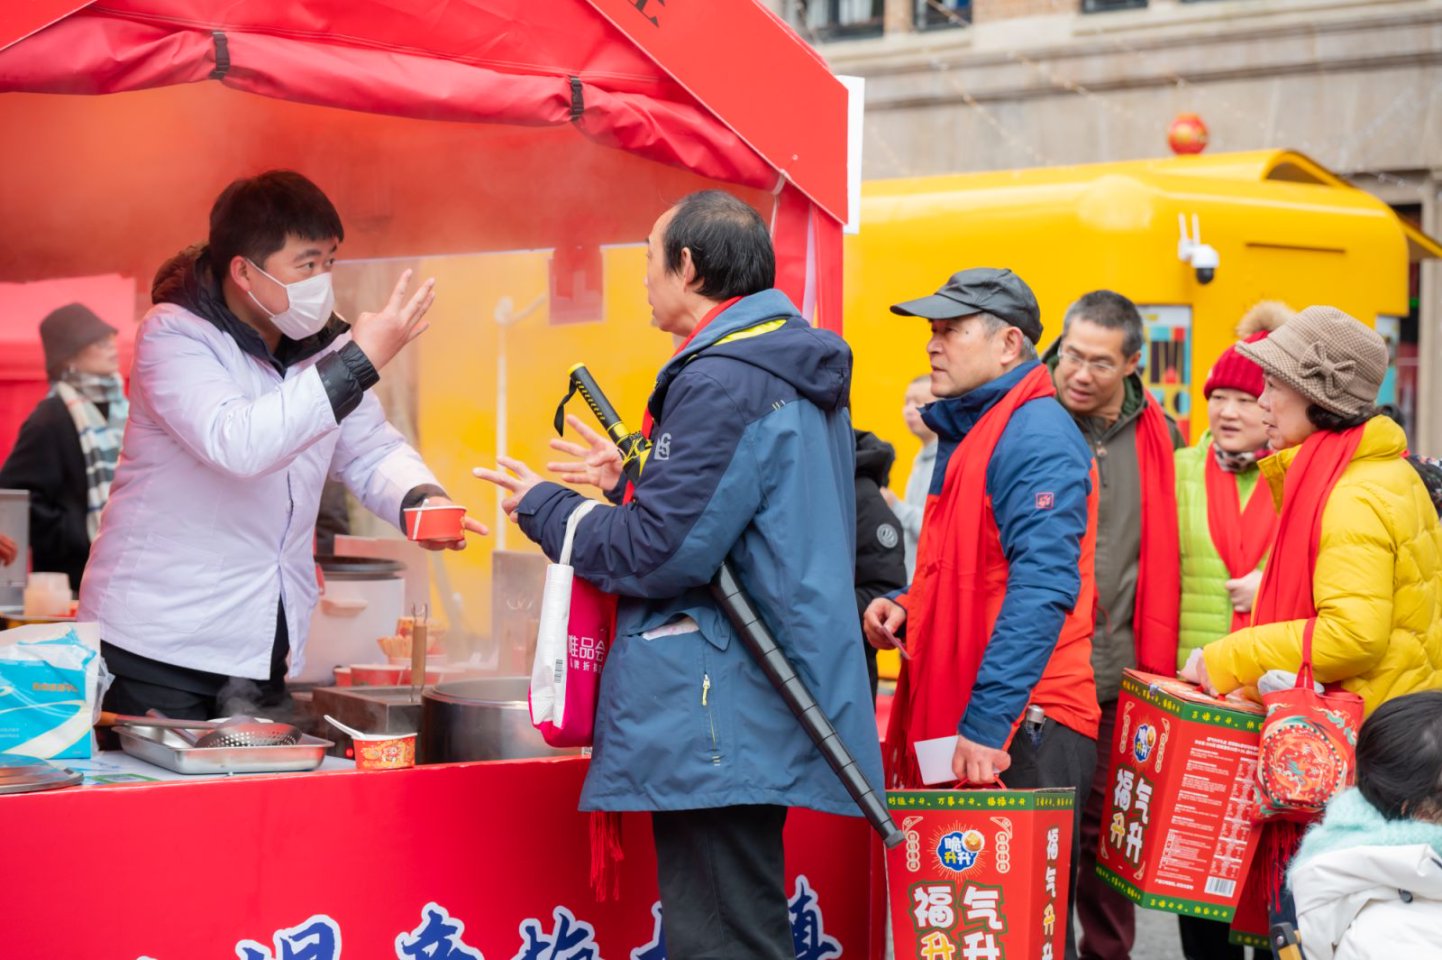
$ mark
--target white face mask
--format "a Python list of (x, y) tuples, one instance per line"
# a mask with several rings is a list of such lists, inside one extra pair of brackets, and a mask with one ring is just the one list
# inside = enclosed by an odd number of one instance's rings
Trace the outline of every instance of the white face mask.
[(246, 291), (252, 300), (269, 318), (284, 335), (295, 340), (303, 339), (320, 331), (326, 324), (334, 310), (335, 300), (331, 275), (327, 272), (320, 273), (301, 281), (285, 284), (269, 274), (253, 262), (249, 261), (256, 270), (286, 291), (289, 306), (280, 313), (272, 314), (250, 291)]

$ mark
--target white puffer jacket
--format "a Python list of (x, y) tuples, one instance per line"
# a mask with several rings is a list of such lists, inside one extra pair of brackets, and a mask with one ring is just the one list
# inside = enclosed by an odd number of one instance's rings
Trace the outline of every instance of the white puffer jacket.
[(1308, 960), (1442, 960), (1442, 825), (1416, 821), (1387, 821), (1354, 789), (1342, 793), (1329, 804), (1324, 822), (1310, 831), (1288, 875), (1297, 907), (1303, 951)]

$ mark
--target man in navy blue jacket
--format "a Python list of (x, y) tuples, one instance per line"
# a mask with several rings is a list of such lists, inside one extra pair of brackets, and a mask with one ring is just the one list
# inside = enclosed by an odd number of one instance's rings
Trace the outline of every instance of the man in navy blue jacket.
[[(648, 239), (647, 289), (656, 327), (686, 340), (660, 373), (648, 406), (653, 448), (629, 503), (592, 511), (578, 523), (572, 560), (577, 575), (620, 597), (616, 641), (601, 680), (594, 751), (581, 798), (582, 810), (652, 811), (667, 954), (672, 958), (794, 958), (784, 879), (782, 830), (789, 805), (856, 816), (857, 808), (712, 600), (706, 585), (728, 556), (749, 596), (874, 786), (881, 787), (880, 757), (853, 594), (855, 544), (854, 445), (848, 410), (851, 358), (844, 340), (808, 325), (774, 284), (775, 259), (765, 224), (751, 207), (723, 192), (709, 191), (688, 196), (658, 219)], [(476, 474), (509, 490), (503, 509), (554, 559), (581, 494), (542, 480), (521, 462), (501, 458), (511, 473), (477, 469)], [(586, 464), (558, 465), (562, 477), (612, 489), (620, 483), (619, 455), (597, 436)]]

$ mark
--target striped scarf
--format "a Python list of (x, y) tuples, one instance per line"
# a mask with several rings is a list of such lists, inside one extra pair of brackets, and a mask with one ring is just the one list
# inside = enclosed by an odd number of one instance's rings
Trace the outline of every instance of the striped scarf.
[[(69, 412), (77, 432), (86, 471), (87, 495), (87, 531), (92, 543), (97, 535), (102, 510), (107, 502), (118, 459), (124, 427), (128, 414), (128, 405), (120, 375), (101, 376), (76, 372), (66, 372), (61, 380), (54, 382), (51, 393), (59, 396)], [(96, 404), (108, 404), (108, 417), (102, 417)]]

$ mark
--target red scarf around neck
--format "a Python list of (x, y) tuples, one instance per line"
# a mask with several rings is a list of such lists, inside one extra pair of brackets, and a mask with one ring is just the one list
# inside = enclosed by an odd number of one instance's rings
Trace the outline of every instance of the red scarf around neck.
[[(1205, 477), (1208, 524), (1211, 540), (1231, 578), (1240, 578), (1256, 570), (1275, 536), (1279, 520), (1268, 485), (1264, 478), (1258, 478), (1244, 512), (1240, 507), (1237, 476), (1222, 469), (1212, 449), (1206, 453)], [(1231, 628), (1234, 632), (1248, 625), (1249, 615), (1234, 611)]]
[[(695, 338), (714, 320), (727, 309), (743, 298), (738, 295), (720, 303), (707, 312), (692, 330), (673, 351), (672, 360), (688, 348)], [(650, 440), (654, 425), (654, 418), (648, 403), (643, 415), (642, 430), (643, 436)]]
[(1174, 675), (1177, 657), (1180, 607), (1180, 555), (1175, 484), (1174, 449), (1170, 429), (1162, 409), (1149, 392), (1145, 394), (1146, 406), (1136, 422), (1136, 443), (1141, 494), (1141, 522), (1136, 604), (1133, 623), (1133, 634), (1137, 664), (1141, 670), (1168, 676)]
[[(1366, 426), (1360, 426), (1343, 432), (1317, 431), (1306, 439), (1285, 476), (1282, 508), (1275, 541), (1254, 605), (1253, 626), (1316, 617), (1313, 587), (1324, 510), (1332, 492), (1359, 447)], [(1288, 820), (1270, 820), (1263, 824), (1254, 871), (1260, 870), (1270, 906), (1278, 903), (1286, 868), (1300, 845), (1306, 824)]]
[(1364, 425), (1345, 431), (1317, 431), (1306, 439), (1285, 476), (1282, 508), (1270, 560), (1257, 593), (1252, 623), (1257, 626), (1275, 622), (1310, 618), (1316, 615), (1312, 588), (1319, 545), (1323, 511), (1333, 489), (1361, 444)]
[[(673, 351), (672, 360), (686, 350), (699, 333), (703, 330), (717, 317), (727, 309), (743, 298), (738, 296), (719, 303), (711, 309)], [(643, 413), (642, 434), (647, 440), (651, 439), (654, 428), (654, 418), (649, 401)], [(632, 502), (635, 494), (634, 481), (627, 480), (623, 500), (624, 504)]]
[(970, 697), (1002, 598), (990, 595), (983, 560), (983, 535), (997, 536), (986, 488), (986, 472), (995, 447), (1015, 411), (1028, 401), (1057, 395), (1048, 370), (1039, 364), (980, 418), (949, 458), (940, 495), (928, 497), (917, 551), (915, 575), (904, 604), (907, 608), (906, 645), (911, 659), (903, 662), (883, 751), (890, 784), (920, 787), (914, 748), (916, 741), (955, 734)]

